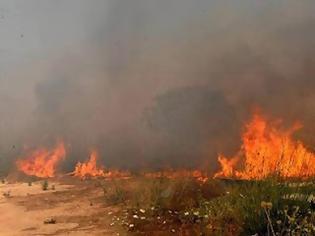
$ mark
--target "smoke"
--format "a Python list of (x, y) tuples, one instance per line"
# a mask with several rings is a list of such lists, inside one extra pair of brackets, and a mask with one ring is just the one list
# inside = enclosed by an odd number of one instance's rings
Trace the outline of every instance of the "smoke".
[(23, 155), (24, 149), (54, 145), (59, 138), (66, 142), (68, 153), (64, 168), (71, 169), (77, 160), (86, 159), (90, 148), (98, 148), (104, 165), (124, 168), (203, 167), (211, 171), (217, 167), (216, 156), (218, 152), (233, 153), (237, 150), (243, 122), (249, 117), (252, 107), (258, 105), (269, 115), (283, 118), (288, 125), (295, 120), (300, 120), (305, 128), (297, 135), (311, 147), (315, 144), (312, 134), (315, 128), (314, 78), (315, 22), (313, 1), (238, 1), (143, 0), (125, 1), (114, 0), (102, 1), (29, 1), (24, 3), (7, 0), (0, 4), (0, 54), (0, 109), (1, 113), (0, 130), (0, 156), (2, 166)]

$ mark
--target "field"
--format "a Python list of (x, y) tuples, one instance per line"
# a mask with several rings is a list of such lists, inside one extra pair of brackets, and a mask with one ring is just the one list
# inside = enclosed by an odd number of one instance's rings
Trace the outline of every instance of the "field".
[(96, 181), (82, 181), (71, 178), (58, 179), (48, 180), (47, 190), (43, 190), (44, 182), (42, 181), (11, 183), (1, 183), (0, 186), (1, 195), (0, 200), (0, 207), (1, 211), (0, 218), (0, 235), (6, 235), (10, 236), (17, 235), (114, 235), (123, 235), (121, 227), (110, 227), (111, 221), (110, 212), (115, 212), (117, 207), (104, 205), (104, 197), (102, 189), (96, 186)]
[(275, 178), (259, 181), (213, 180), (202, 181), (191, 178), (153, 178), (138, 176), (112, 179), (98, 178), (81, 180), (77, 178), (68, 176), (45, 180), (21, 181), (13, 183), (3, 180), (0, 186), (1, 196), (0, 235), (256, 235), (313, 235), (315, 231), (315, 205), (312, 200), (315, 189), (311, 181), (307, 182), (301, 182), (293, 181), (289, 182), (279, 181)]

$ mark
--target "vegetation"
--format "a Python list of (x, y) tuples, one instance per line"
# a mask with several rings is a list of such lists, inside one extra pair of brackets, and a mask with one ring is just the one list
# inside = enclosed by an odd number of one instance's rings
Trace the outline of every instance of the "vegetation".
[(122, 181), (116, 180), (112, 180), (114, 181), (106, 181), (102, 183), (101, 184), (104, 193), (105, 201), (109, 204), (117, 204), (124, 203), (128, 200), (127, 198), (128, 192), (126, 188), (126, 185), (123, 184)]
[[(268, 179), (268, 180), (248, 182), (249, 183), (242, 183), (231, 187), (225, 196), (207, 201), (203, 206), (209, 214), (209, 223), (225, 233), (226, 228), (225, 226), (227, 221), (238, 228), (240, 234), (248, 235), (257, 233), (260, 235), (272, 235), (272, 229), (277, 229), (282, 226), (281, 233), (288, 224), (279, 224), (279, 219), (287, 220), (289, 215), (282, 216), (285, 209), (298, 209), (295, 215), (298, 213), (303, 215), (307, 212), (312, 214), (311, 204), (309, 201), (312, 193), (315, 189), (313, 185), (305, 185), (305, 183), (299, 183), (291, 184), (278, 182), (274, 179)], [(282, 233), (279, 235), (287, 235)]]
[(42, 190), (44, 191), (48, 190), (48, 187), (49, 185), (47, 180), (44, 180), (42, 183)]
[(3, 196), (6, 198), (10, 198), (11, 196), (11, 191), (10, 190), (5, 192), (4, 191)]
[(315, 205), (312, 201), (312, 195), (315, 191), (314, 185), (310, 182), (287, 182), (279, 181), (275, 178), (258, 181), (228, 181), (212, 180), (202, 183), (194, 179), (171, 180), (166, 178), (156, 179), (147, 179), (141, 178), (128, 185), (116, 182), (112, 183), (108, 182), (104, 191), (108, 204), (119, 204), (123, 203), (128, 213), (128, 230), (139, 232), (150, 232), (154, 231), (167, 232), (179, 232), (190, 235), (256, 235), (315, 235)]

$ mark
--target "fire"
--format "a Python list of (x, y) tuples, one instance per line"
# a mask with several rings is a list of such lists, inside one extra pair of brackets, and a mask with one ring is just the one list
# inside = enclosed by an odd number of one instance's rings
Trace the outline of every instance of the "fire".
[(204, 173), (198, 170), (184, 170), (186, 169), (179, 170), (167, 169), (169, 170), (165, 170), (156, 172), (149, 172), (143, 173), (144, 176), (148, 178), (166, 178), (170, 179), (189, 178), (194, 178), (199, 181), (201, 182), (205, 182), (208, 180), (208, 176)]
[(90, 177), (95, 177), (114, 178), (128, 178), (130, 177), (130, 173), (126, 171), (112, 170), (105, 171), (105, 169), (97, 167), (98, 152), (95, 150), (93, 150), (90, 155), (89, 160), (84, 163), (78, 162), (76, 165), (75, 169), (71, 174), (82, 179), (84, 179)]
[(20, 159), (16, 161), (16, 165), (18, 169), (28, 175), (31, 175), (43, 178), (49, 177), (53, 177), (55, 176), (56, 168), (58, 164), (61, 160), (65, 158), (66, 151), (65, 150), (64, 143), (60, 142), (61, 143), (58, 143), (54, 149), (50, 150), (43, 148), (33, 151), (30, 155), (23, 159)]
[(218, 160), (221, 166), (221, 171), (215, 174), (215, 177), (224, 177), (244, 179), (262, 179), (272, 175), (277, 175), (284, 178), (307, 178), (315, 175), (315, 154), (306, 149), (301, 141), (295, 141), (292, 137), (295, 131), (303, 127), (297, 123), (287, 130), (281, 129), (281, 120), (268, 120), (258, 112), (254, 112), (252, 119), (245, 127), (245, 130), (242, 136), (242, 141), (243, 143), (238, 154), (231, 158), (228, 158), (222, 155), (219, 155)]
[[(77, 177), (84, 179), (91, 177), (115, 178), (130, 178), (131, 174), (127, 171), (123, 171), (112, 169), (105, 170), (104, 168), (97, 167), (97, 163), (98, 155), (97, 151), (93, 150), (90, 155), (89, 160), (83, 163), (79, 162), (77, 163), (74, 171), (70, 174)], [(171, 169), (158, 172), (143, 172), (142, 175), (148, 178), (167, 178), (172, 179), (190, 177), (194, 178), (202, 182), (206, 182), (208, 178), (205, 174), (197, 170), (193, 171), (187, 170), (174, 170)]]
[(103, 169), (99, 169), (96, 164), (97, 164), (98, 153), (96, 151), (92, 151), (90, 157), (88, 161), (84, 163), (78, 162), (73, 173), (75, 177), (76, 176), (82, 178), (88, 177), (105, 176), (105, 173)]

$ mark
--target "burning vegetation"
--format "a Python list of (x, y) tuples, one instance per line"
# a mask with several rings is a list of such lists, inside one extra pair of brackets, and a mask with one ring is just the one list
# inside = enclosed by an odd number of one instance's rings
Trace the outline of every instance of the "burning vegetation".
[(59, 142), (56, 147), (50, 150), (45, 148), (41, 148), (34, 151), (25, 157), (16, 161), (16, 165), (18, 169), (27, 175), (35, 176), (43, 178), (54, 177), (56, 173), (56, 168), (60, 161), (61, 161), (65, 158), (66, 152), (65, 147), (63, 142)]
[[(314, 198), (315, 190), (310, 178), (315, 177), (315, 154), (308, 150), (301, 141), (296, 141), (292, 135), (302, 127), (298, 122), (289, 128), (283, 128), (283, 122), (279, 120), (269, 119), (257, 110), (245, 127), (242, 136), (242, 145), (239, 152), (232, 159), (219, 154), (218, 160), (222, 169), (213, 176), (200, 170), (166, 169), (160, 171), (142, 172), (131, 174), (130, 172), (104, 168), (99, 162), (99, 155), (96, 149), (92, 150), (88, 159), (84, 162), (78, 162), (70, 174), (64, 176), (64, 178), (71, 178), (71, 182), (77, 182), (71, 176), (81, 179), (80, 184), (94, 193), (95, 188), (103, 194), (102, 200), (106, 207), (115, 207), (116, 211), (107, 213), (111, 216), (110, 228), (118, 225), (131, 235), (143, 234), (164, 235), (166, 232), (170, 234), (191, 235), (252, 235), (258, 233), (262, 235), (291, 235), (292, 232), (299, 235), (315, 235), (315, 203)], [(57, 167), (66, 155), (65, 145), (60, 141), (52, 150), (43, 148), (34, 151), (24, 158), (16, 161), (17, 168), (25, 174), (45, 178), (56, 177)], [(43, 181), (42, 190), (48, 190), (48, 180)], [(90, 199), (90, 206), (94, 205)]]
[(177, 170), (170, 169), (166, 170), (153, 172), (147, 172), (143, 173), (144, 176), (150, 178), (166, 178), (170, 179), (187, 178), (193, 178), (201, 182), (206, 182), (208, 179), (209, 178), (207, 174), (201, 171), (197, 170), (189, 171), (191, 170)]
[[(165, 1), (147, 0), (125, 1), (22, 1), (2, 0), (0, 6), (0, 210), (0, 235), (126, 235), (235, 236), (239, 235), (266, 236), (300, 236), (315, 235), (315, 145), (314, 131), (315, 78), (315, 1), (205, 1), (179, 0)], [(253, 105), (260, 106), (252, 114), (247, 111)], [(304, 121), (293, 123), (291, 119)], [(277, 114), (281, 119), (270, 115)]]
[[(239, 152), (234, 156), (230, 158), (219, 154), (218, 161), (222, 169), (213, 175), (216, 178), (231, 178), (248, 180), (253, 179), (262, 179), (276, 175), (282, 178), (294, 178), (307, 179), (315, 176), (315, 154), (308, 150), (301, 141), (297, 141), (293, 138), (293, 134), (298, 130), (302, 128), (301, 124), (297, 122), (291, 127), (286, 129), (282, 127), (282, 120), (278, 119), (268, 119), (258, 109), (253, 114), (251, 120), (245, 125), (242, 137), (242, 145)], [(45, 148), (41, 148), (32, 152), (27, 156), (16, 161), (17, 168), (25, 174), (45, 178), (55, 176), (58, 164), (65, 158), (66, 152), (64, 143), (60, 142), (51, 150)], [(85, 162), (78, 162), (76, 165), (72, 175), (83, 179), (90, 177), (130, 177), (129, 171), (120, 171), (112, 169), (106, 170), (97, 164), (99, 157), (97, 150), (92, 150), (89, 159)], [(197, 170), (173, 169), (164, 169), (166, 170), (151, 172), (143, 172), (142, 175), (149, 178), (167, 178), (171, 179), (182, 178), (194, 178), (202, 182), (206, 181), (211, 177), (208, 173)]]
[(97, 151), (93, 150), (90, 155), (89, 160), (83, 163), (79, 162), (76, 164), (75, 169), (72, 174), (74, 176), (78, 177), (82, 179), (97, 177), (110, 178), (124, 178), (129, 176), (130, 175), (128, 171), (110, 170), (106, 171), (103, 167), (98, 167), (97, 164), (98, 156), (99, 156)]
[(73, 173), (75, 177), (76, 176), (81, 178), (92, 177), (103, 176), (105, 175), (104, 170), (101, 169), (97, 167), (97, 159), (98, 155), (96, 151), (94, 150), (93, 150), (88, 161), (84, 163), (78, 162)]
[(221, 171), (215, 174), (215, 177), (222, 177), (244, 179), (262, 179), (274, 175), (278, 175), (284, 178), (309, 178), (315, 176), (315, 154), (308, 150), (301, 141), (295, 141), (292, 136), (298, 130), (302, 127), (299, 123), (294, 124), (291, 128), (287, 129), (281, 128), (282, 120), (269, 120), (263, 115), (258, 112), (255, 112), (250, 122), (246, 124), (242, 138), (243, 143), (238, 154), (231, 158), (228, 158), (220, 154), (218, 160), (221, 165)]

